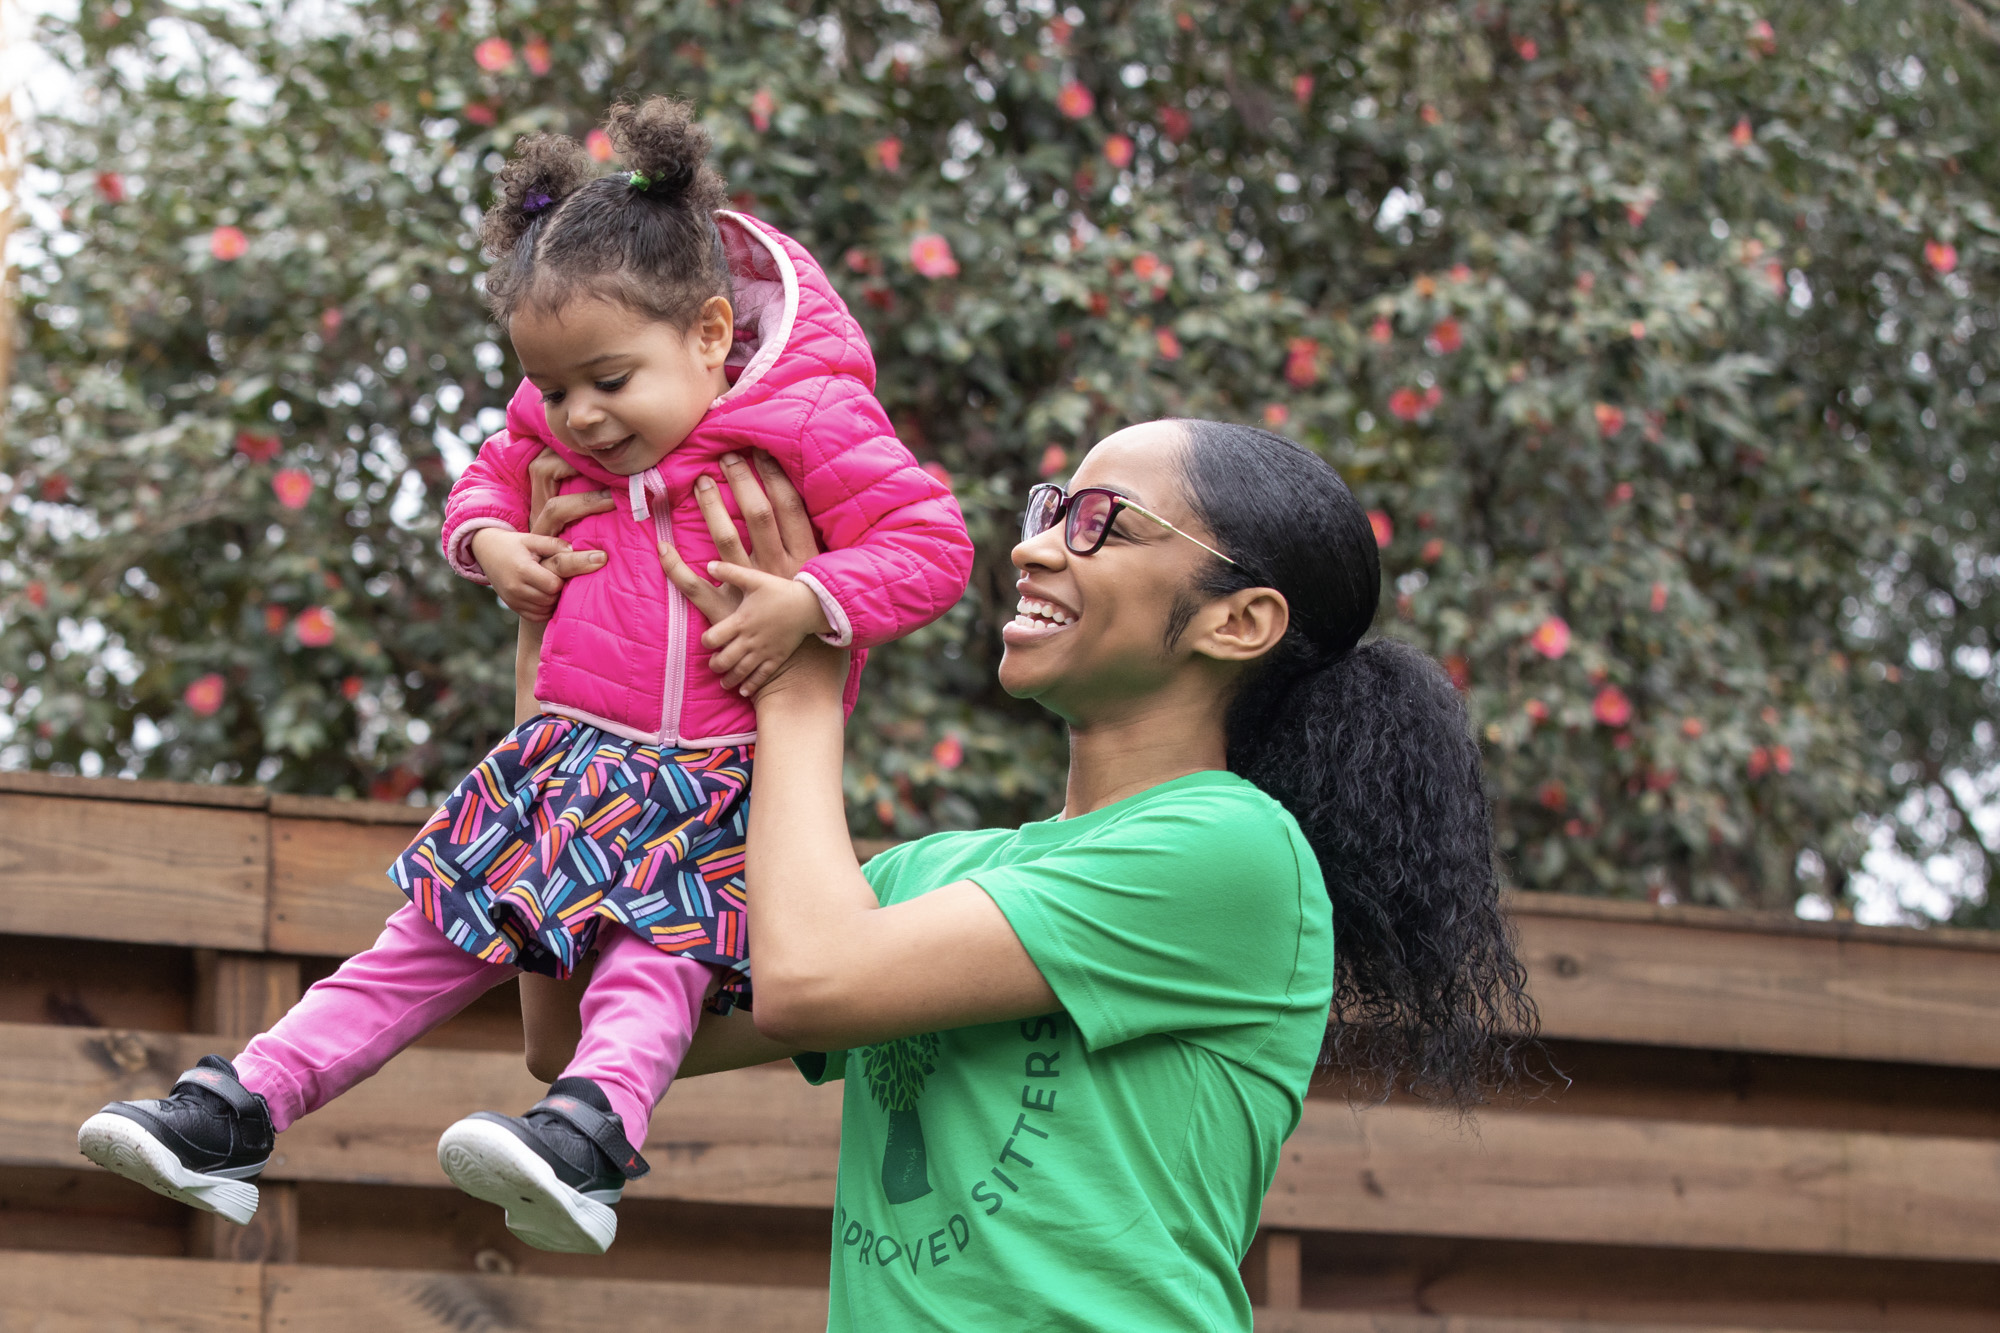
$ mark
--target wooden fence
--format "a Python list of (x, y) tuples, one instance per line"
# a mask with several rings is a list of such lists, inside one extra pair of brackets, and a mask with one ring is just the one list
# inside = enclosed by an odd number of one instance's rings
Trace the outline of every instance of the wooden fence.
[[(774, 1067), (688, 1081), (662, 1103), (648, 1151), (656, 1170), (627, 1193), (618, 1245), (604, 1258), (542, 1254), (514, 1242), (494, 1210), (452, 1191), (434, 1164), (436, 1134), (467, 1107), (524, 1107), (540, 1090), (522, 1066), (513, 988), (501, 987), (350, 1094), (285, 1134), (265, 1178), (265, 1206), (249, 1229), (216, 1222), (90, 1167), (75, 1154), (75, 1126), (107, 1099), (157, 1095), (203, 1051), (233, 1051), (374, 932), (401, 899), (381, 875), (422, 812), (234, 789), (0, 774), (0, 1333), (572, 1329), (599, 1319), (687, 1330), (818, 1330), (823, 1322), (839, 1096)], [(1316, 1093), (1286, 1150), (1245, 1275), (1264, 1333), (1688, 1333), (1694, 1330), (1992, 1330), (2000, 1327), (2000, 941), (1979, 934), (1873, 928), (1520, 894), (1512, 907), (1565, 1088), (1458, 1123), (1402, 1101), (1356, 1111), (1333, 1086)]]

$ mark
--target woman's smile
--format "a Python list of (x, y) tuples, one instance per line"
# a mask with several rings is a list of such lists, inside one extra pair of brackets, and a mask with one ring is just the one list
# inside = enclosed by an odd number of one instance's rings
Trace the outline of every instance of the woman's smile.
[(1002, 641), (1009, 646), (1023, 647), (1046, 639), (1065, 630), (1078, 620), (1078, 612), (1023, 586), (1019, 599), (1015, 617), (1002, 627)]

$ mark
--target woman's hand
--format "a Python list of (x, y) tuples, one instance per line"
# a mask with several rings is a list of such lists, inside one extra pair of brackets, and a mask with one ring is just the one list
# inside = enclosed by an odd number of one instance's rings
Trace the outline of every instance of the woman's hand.
[(553, 451), (545, 450), (529, 467), (531, 486), (530, 531), (524, 534), (501, 528), (481, 529), (471, 537), (471, 554), (503, 602), (525, 621), (542, 622), (550, 619), (565, 580), (601, 568), (608, 557), (601, 551), (576, 551), (557, 535), (582, 517), (611, 509), (615, 502), (607, 491), (557, 495), (557, 487), (579, 473)]
[(666, 576), (712, 624), (701, 640), (711, 651), (710, 667), (723, 676), (723, 686), (749, 697), (775, 677), (804, 640), (831, 629), (815, 592), (793, 577), (819, 549), (803, 501), (773, 460), (757, 454), (754, 467), (733, 453), (722, 458), (723, 469), (751, 537), (747, 550), (713, 480), (703, 476), (696, 484), (696, 499), (719, 555), (707, 572), (723, 581), (720, 587), (709, 583), (688, 566), (671, 544), (661, 543), (660, 556)]

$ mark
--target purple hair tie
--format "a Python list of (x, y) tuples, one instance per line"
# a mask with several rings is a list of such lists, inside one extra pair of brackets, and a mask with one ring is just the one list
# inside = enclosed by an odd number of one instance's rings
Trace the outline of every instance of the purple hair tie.
[(525, 214), (533, 215), (547, 208), (554, 202), (551, 195), (539, 192), (527, 196), (523, 201), (521, 207)]

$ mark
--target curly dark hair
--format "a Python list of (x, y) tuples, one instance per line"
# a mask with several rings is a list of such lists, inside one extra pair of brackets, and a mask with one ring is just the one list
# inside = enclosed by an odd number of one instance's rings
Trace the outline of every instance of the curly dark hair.
[(581, 294), (612, 300), (645, 317), (686, 329), (711, 297), (731, 295), (729, 270), (712, 214), (727, 203), (726, 185), (706, 160), (711, 142), (688, 104), (654, 96), (637, 105), (622, 103), (611, 108), (605, 129), (627, 166), (616, 174), (603, 175), (583, 145), (567, 135), (540, 134), (524, 139), (497, 177), (499, 197), (481, 221), (481, 243), (492, 264), (485, 278), (485, 300), (502, 324), (524, 306), (550, 312)]
[(1209, 421), (1184, 421), (1183, 485), (1190, 507), (1238, 567), (1211, 560), (1178, 600), (1169, 629), (1175, 639), (1201, 601), (1249, 587), (1273, 587), (1288, 599), (1291, 625), (1276, 649), (1240, 684), (1227, 716), (1228, 765), (1290, 810), (1316, 852), (1331, 900), (1336, 951), (1335, 994), (1323, 1063), (1344, 1068), (1361, 1093), (1384, 1097), (1399, 1089), (1464, 1111), (1521, 1080), (1539, 1025), (1510, 927), (1502, 913), (1481, 758), (1458, 693), (1435, 660), (1390, 637), (1363, 641), (1380, 599), (1380, 556), (1368, 517), (1332, 467), (1306, 448), (1269, 430)]

